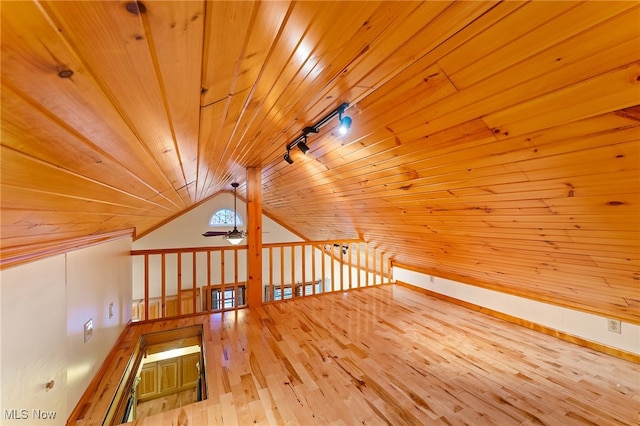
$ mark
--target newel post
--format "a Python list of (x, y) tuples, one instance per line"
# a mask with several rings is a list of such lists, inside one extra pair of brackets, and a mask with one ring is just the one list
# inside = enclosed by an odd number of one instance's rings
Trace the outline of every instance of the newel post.
[(247, 230), (247, 281), (248, 303), (249, 307), (256, 307), (262, 305), (262, 199), (261, 168), (247, 168), (247, 217), (248, 221)]

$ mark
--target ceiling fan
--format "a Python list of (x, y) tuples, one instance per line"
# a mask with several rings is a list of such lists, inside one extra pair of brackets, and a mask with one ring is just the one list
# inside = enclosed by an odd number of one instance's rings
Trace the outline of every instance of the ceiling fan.
[(233, 230), (227, 231), (208, 231), (202, 234), (203, 236), (207, 237), (218, 236), (222, 236), (233, 245), (237, 245), (243, 240), (246, 235), (246, 231), (238, 231), (236, 224), (237, 211), (236, 206), (237, 200), (236, 191), (239, 184), (235, 182), (231, 184), (234, 189), (234, 226)]

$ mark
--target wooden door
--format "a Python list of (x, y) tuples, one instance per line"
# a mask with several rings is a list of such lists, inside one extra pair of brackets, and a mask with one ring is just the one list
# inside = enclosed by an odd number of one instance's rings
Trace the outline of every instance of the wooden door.
[(143, 367), (140, 374), (140, 381), (138, 385), (137, 391), (137, 395), (138, 399), (141, 399), (151, 397), (158, 393), (158, 381), (156, 363), (152, 363)]
[(170, 393), (177, 390), (179, 387), (179, 377), (178, 358), (174, 358), (158, 362), (158, 366), (160, 389), (160, 393)]
[(182, 357), (182, 369), (181, 373), (182, 377), (182, 381), (181, 383), (182, 387), (187, 387), (196, 386), (199, 375), (199, 368), (198, 364), (200, 361), (200, 352), (191, 354)]

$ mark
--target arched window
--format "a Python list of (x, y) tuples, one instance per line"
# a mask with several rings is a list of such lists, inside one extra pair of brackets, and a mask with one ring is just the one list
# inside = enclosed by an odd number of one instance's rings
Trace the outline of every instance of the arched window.
[(232, 209), (222, 208), (214, 213), (211, 217), (209, 221), (210, 226), (234, 226), (234, 217), (236, 226), (242, 226), (242, 220), (240, 216)]

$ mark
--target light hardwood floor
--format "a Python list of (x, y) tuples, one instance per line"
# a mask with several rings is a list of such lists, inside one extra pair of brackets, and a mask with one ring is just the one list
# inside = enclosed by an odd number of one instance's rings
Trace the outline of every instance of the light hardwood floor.
[[(394, 285), (387, 285), (339, 294), (332, 294), (267, 305), (259, 309), (181, 319), (179, 326), (202, 322), (205, 326), (208, 400), (138, 420), (136, 425), (215, 425), (281, 424), (462, 425), (640, 425), (640, 365), (606, 355)], [(162, 327), (172, 326), (167, 320)]]

